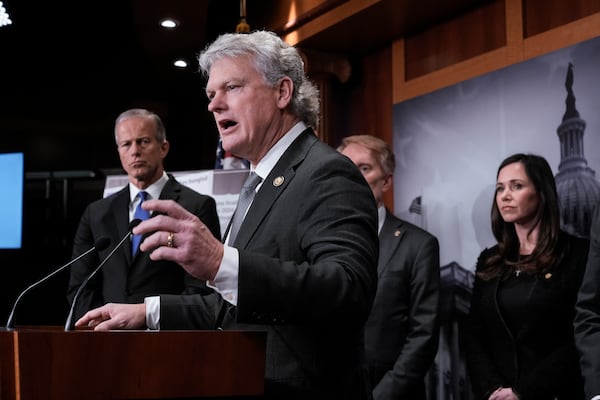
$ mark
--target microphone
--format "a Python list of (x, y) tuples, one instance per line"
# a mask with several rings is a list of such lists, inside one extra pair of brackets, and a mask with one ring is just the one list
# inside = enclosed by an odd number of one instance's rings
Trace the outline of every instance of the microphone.
[(19, 294), (13, 306), (10, 314), (7, 321), (6, 326), (7, 329), (12, 329), (14, 326), (15, 311), (22, 297), (28, 292), (32, 289), (36, 287), (71, 265), (83, 257), (96, 250), (98, 251), (106, 249), (110, 243), (110, 239), (106, 237), (100, 237), (94, 244), (90, 249), (73, 259), (67, 263), (41, 279), (34, 283), (29, 286)]
[(80, 294), (89, 281), (89, 280), (93, 278), (103, 266), (123, 244), (127, 240), (131, 234), (132, 229), (141, 223), (141, 219), (133, 219), (129, 224), (127, 233), (119, 242), (114, 248), (104, 259), (98, 266), (82, 283), (79, 287), (74, 296), (67, 319), (65, 325), (64, 330), (65, 332), (73, 330), (74, 326), (74, 322), (73, 319), (77, 300)]

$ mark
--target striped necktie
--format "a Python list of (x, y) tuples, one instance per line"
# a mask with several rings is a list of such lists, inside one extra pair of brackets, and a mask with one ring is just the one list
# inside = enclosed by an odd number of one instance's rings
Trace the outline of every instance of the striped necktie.
[(257, 186), (262, 180), (262, 178), (252, 171), (247, 178), (243, 185), (233, 217), (230, 230), (228, 242), (229, 245), (233, 245), (248, 208), (252, 202), (255, 194), (255, 190)]

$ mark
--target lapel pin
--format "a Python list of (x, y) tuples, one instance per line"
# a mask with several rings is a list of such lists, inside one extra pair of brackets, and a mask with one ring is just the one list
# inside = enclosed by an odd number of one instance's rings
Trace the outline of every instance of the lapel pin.
[(550, 273), (546, 273), (545, 275), (545, 279), (550, 279), (552, 276), (552, 274)]
[(283, 176), (279, 176), (275, 178), (274, 178), (273, 182), (273, 186), (278, 187), (282, 185), (284, 181), (284, 177)]
[(395, 237), (399, 237), (401, 235), (401, 231), (400, 230), (396, 230), (394, 233), (394, 234)]

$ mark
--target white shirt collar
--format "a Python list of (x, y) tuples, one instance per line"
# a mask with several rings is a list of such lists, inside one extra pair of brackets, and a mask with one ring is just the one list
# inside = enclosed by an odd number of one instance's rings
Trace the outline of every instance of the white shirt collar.
[[(168, 175), (163, 170), (163, 175), (155, 182), (145, 189), (142, 190), (146, 191), (149, 195), (149, 199), (158, 199), (164, 187), (168, 181)], [(136, 198), (138, 194), (142, 189), (137, 187), (132, 183), (130, 181), (129, 185), (130, 199), (130, 204), (132, 204)]]
[(301, 121), (297, 123), (282, 137), (271, 148), (259, 162), (256, 166), (254, 170), (263, 180), (267, 177), (282, 155), (292, 143), (303, 131), (307, 129), (306, 125)]
[(386, 215), (386, 210), (385, 206), (381, 206), (379, 207), (378, 208), (378, 234), (381, 232), (383, 225), (385, 221)]

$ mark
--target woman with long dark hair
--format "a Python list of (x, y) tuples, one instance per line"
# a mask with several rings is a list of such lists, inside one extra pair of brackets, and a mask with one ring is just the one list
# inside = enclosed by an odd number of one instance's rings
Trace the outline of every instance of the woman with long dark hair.
[(467, 353), (467, 365), (474, 394), (477, 399), (494, 400), (556, 400), (583, 400), (583, 387), (573, 333), (574, 306), (586, 263), (589, 245), (587, 240), (571, 236), (560, 229), (559, 202), (552, 170), (544, 158), (538, 155), (518, 153), (506, 158), (498, 168), (495, 195), (491, 212), (491, 225), (497, 244), (481, 253), (477, 262), (475, 280), (465, 338)]

